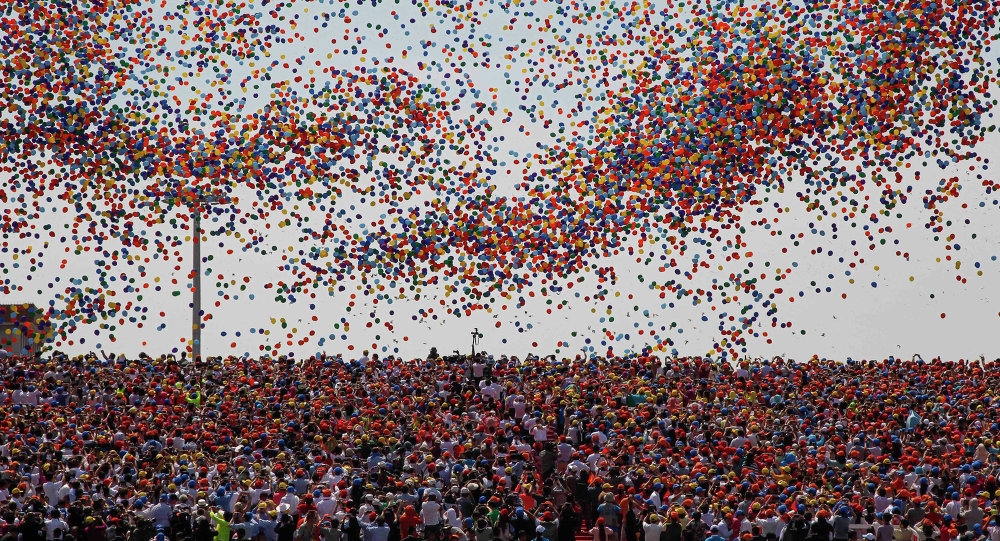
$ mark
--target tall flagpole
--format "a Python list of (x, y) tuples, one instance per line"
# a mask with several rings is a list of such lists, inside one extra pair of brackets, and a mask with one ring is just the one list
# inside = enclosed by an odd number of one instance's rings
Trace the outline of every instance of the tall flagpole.
[(192, 360), (195, 364), (201, 360), (201, 237), (201, 199), (193, 201), (192, 208), (193, 230), (193, 260), (192, 309)]
[(219, 196), (199, 196), (191, 202), (193, 241), (193, 266), (192, 295), (192, 336), (192, 362), (201, 361), (202, 333), (201, 321), (202, 317), (201, 302), (201, 282), (202, 274), (201, 239), (202, 235), (201, 224), (201, 216), (202, 210), (212, 203), (219, 202)]

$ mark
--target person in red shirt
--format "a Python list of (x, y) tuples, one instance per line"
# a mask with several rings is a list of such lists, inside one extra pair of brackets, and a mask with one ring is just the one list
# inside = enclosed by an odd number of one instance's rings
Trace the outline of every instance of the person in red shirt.
[(422, 522), (420, 516), (416, 513), (415, 509), (412, 505), (408, 505), (399, 519), (399, 524), (402, 538), (405, 538), (410, 535), (416, 533), (416, 527)]
[(939, 529), (940, 531), (940, 541), (950, 541), (957, 536), (957, 530), (954, 526), (951, 518), (947, 517), (942, 520), (942, 523)]
[(927, 502), (927, 506), (924, 518), (925, 520), (930, 522), (934, 526), (940, 526), (943, 516), (938, 510), (937, 505), (932, 501)]

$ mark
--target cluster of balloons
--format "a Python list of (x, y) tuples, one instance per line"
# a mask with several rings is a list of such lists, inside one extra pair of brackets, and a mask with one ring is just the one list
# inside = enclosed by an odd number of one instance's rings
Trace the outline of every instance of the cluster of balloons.
[[(986, 0), (634, 1), (472, 1), (348, 2), (41, 0), (5, 3), (0, 9), (2, 169), (0, 229), (3, 235), (0, 293), (22, 292), (42, 265), (84, 260), (95, 269), (95, 279), (77, 278), (49, 294), (54, 345), (69, 341), (80, 326), (95, 323), (109, 337), (147, 321), (146, 289), (160, 290), (160, 269), (190, 269), (184, 242), (195, 214), (211, 217), (208, 237), (230, 238), (230, 253), (281, 253), (282, 280), (260, 286), (282, 302), (313, 301), (319, 295), (348, 295), (390, 331), (393, 319), (376, 315), (396, 298), (428, 300), (413, 318), (463, 316), (481, 310), (520, 309), (529, 296), (574, 293), (588, 302), (603, 302), (615, 292), (614, 256), (628, 256), (651, 271), (639, 278), (670, 307), (682, 299), (719, 309), (717, 352), (739, 354), (769, 327), (792, 327), (777, 314), (789, 268), (771, 267), (748, 241), (750, 228), (799, 239), (863, 233), (846, 255), (817, 248), (847, 270), (864, 261), (864, 251), (898, 243), (892, 225), (914, 195), (921, 198), (928, 230), (941, 241), (964, 282), (947, 205), (974, 176), (980, 206), (997, 206), (995, 182), (983, 177), (989, 162), (976, 151), (989, 133), (997, 79), (990, 53), (998, 32), (996, 3)], [(787, 234), (761, 212), (788, 212), (776, 196), (790, 190), (814, 220), (807, 230)], [(644, 329), (652, 346), (670, 346), (675, 325)], [(285, 249), (268, 242), (269, 231), (288, 230), (296, 241)], [(287, 336), (266, 349), (289, 348), (314, 338)], [(250, 273), (215, 286), (246, 290)], [(697, 273), (714, 274), (710, 288), (694, 283)], [(28, 260), (32, 274), (10, 274)]]

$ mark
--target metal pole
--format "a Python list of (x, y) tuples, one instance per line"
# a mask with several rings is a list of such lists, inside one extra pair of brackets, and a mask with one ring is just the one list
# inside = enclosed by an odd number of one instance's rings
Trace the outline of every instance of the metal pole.
[(201, 250), (200, 201), (195, 201), (192, 206), (193, 230), (193, 277), (192, 292), (193, 296), (192, 305), (192, 362), (197, 363), (201, 358)]

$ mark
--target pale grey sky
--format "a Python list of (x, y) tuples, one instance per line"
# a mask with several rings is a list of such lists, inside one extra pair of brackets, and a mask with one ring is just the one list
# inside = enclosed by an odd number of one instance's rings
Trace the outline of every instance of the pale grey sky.
[[(770, 328), (768, 316), (756, 330), (768, 336), (748, 339), (749, 356), (786, 355), (800, 360), (815, 354), (831, 358), (923, 355), (951, 357), (998, 356), (1000, 275), (1000, 211), (992, 196), (985, 196), (974, 180), (975, 172), (943, 171), (932, 165), (922, 170), (924, 177), (898, 219), (881, 219), (879, 226), (892, 225), (899, 246), (881, 246), (870, 253), (861, 230), (841, 226), (838, 240), (810, 233), (816, 214), (806, 212), (794, 194), (798, 177), (790, 172), (784, 194), (773, 193), (770, 199), (789, 211), (780, 214), (781, 238), (757, 226), (743, 236), (755, 261), (793, 270), (783, 285), (779, 319), (794, 324), (790, 329)], [(203, 331), (204, 354), (258, 354), (260, 345), (292, 340), (284, 349), (303, 356), (321, 351), (348, 354), (370, 348), (411, 357), (425, 354), (432, 345), (444, 352), (469, 349), (471, 331), (477, 327), (484, 336), (481, 347), (494, 353), (523, 354), (527, 352), (574, 354), (584, 348), (602, 353), (611, 344), (619, 354), (650, 344), (649, 331), (673, 339), (676, 353), (706, 354), (719, 337), (717, 312), (739, 313), (742, 303), (712, 306), (661, 298), (647, 284), (673, 278), (625, 255), (593, 263), (617, 268), (618, 281), (607, 301), (585, 303), (581, 297), (595, 290), (593, 277), (563, 294), (531, 297), (523, 308), (474, 312), (471, 316), (416, 317), (420, 309), (445, 301), (444, 287), (423, 285), (422, 300), (400, 299), (376, 307), (358, 291), (361, 282), (344, 282), (345, 292), (300, 299), (294, 304), (276, 302), (262, 284), (289, 278), (277, 269), (286, 248), (301, 247), (295, 227), (269, 231), (266, 242), (282, 248), (276, 253), (224, 252), (240, 246), (232, 237), (206, 239), (202, 254), (215, 256), (206, 266), (203, 303), (213, 316)], [(186, 264), (159, 261), (147, 264), (147, 282), (159, 277), (160, 292), (145, 290), (140, 304), (133, 293), (118, 292), (115, 300), (145, 305), (148, 318), (141, 330), (133, 323), (119, 324), (114, 344), (100, 324), (84, 325), (59, 350), (82, 351), (97, 348), (129, 354), (169, 352), (190, 332)], [(364, 62), (353, 56), (332, 56), (314, 41), (271, 48), (272, 58), (317, 58), (330, 65), (353, 65), (396, 54), (397, 64), (418, 71), (417, 62), (426, 62), (417, 41), (446, 39), (429, 31), (430, 17), (402, 29), (413, 8), (407, 4), (394, 4), (401, 18), (391, 19), (383, 7), (359, 7), (351, 28), (377, 21), (394, 29), (387, 40), (377, 40), (373, 30), (363, 29), (369, 51)], [(0, 302), (32, 301), (45, 306), (69, 280), (95, 277), (90, 259), (65, 253), (73, 244), (52, 242), (44, 249), (36, 239), (7, 238), (11, 247), (44, 251), (44, 267), (33, 272), (26, 262), (9, 260), (4, 278), (25, 286), (22, 294), (0, 298)], [(923, 225), (930, 213), (921, 207), (919, 192), (933, 179), (959, 175), (966, 186), (961, 196), (943, 205), (956, 224), (969, 217), (971, 224), (952, 226), (963, 244), (961, 254), (946, 250)], [(500, 87), (498, 103), (514, 112), (516, 121), (499, 127), (493, 134), (506, 136), (499, 148), (504, 152), (530, 153), (543, 136), (523, 137), (515, 127), (529, 119), (515, 108), (518, 100), (498, 70), (469, 70), (482, 87)], [(526, 30), (506, 33), (497, 19), (488, 17), (479, 33), (503, 44), (540, 37)], [(818, 246), (842, 254), (852, 251), (851, 241), (857, 241), (864, 263), (852, 268), (834, 258), (809, 253)], [(723, 280), (740, 266), (727, 264), (698, 274), (689, 284), (710, 286), (712, 278)], [(322, 3), (301, 3), (300, 32), (320, 23), (306, 16), (332, 7)], [(1000, 139), (995, 133), (975, 150), (992, 161), (1000, 155)], [(343, 197), (336, 206), (355, 204), (366, 219), (377, 218), (386, 210)], [(510, 179), (495, 177), (497, 195), (513, 195)], [(67, 218), (52, 211), (41, 218), (58, 231)], [(413, 47), (405, 61), (398, 51), (378, 48), (389, 42)], [(944, 259), (960, 255), (967, 283), (956, 282), (955, 262)], [(267, 102), (269, 96), (248, 97), (248, 109)], [(556, 4), (538, 5), (538, 17), (548, 17)], [(807, 233), (796, 248), (787, 234), (793, 231)], [(423, 71), (429, 82), (441, 84), (440, 73)], [(177, 249), (187, 258), (191, 240), (186, 237)], [(115, 271), (136, 278), (135, 267), (123, 267)], [(770, 207), (755, 219), (780, 216)], [(357, 293), (354, 310), (346, 312), (351, 293)], [(368, 328), (373, 308), (381, 322)], [(894, 254), (896, 250), (910, 252), (908, 261)], [(307, 345), (295, 344), (303, 336), (311, 336)], [(387, 320), (394, 324), (391, 333), (381, 324)], [(515, 56), (510, 72), (522, 67)], [(336, 36), (340, 30), (328, 28), (322, 31)], [(242, 292), (244, 275), (251, 278)], [(249, 71), (249, 61), (237, 70)]]

